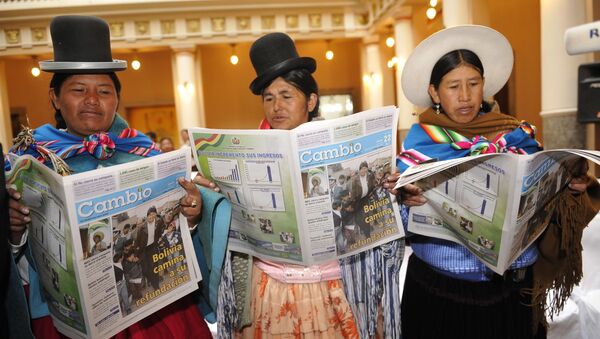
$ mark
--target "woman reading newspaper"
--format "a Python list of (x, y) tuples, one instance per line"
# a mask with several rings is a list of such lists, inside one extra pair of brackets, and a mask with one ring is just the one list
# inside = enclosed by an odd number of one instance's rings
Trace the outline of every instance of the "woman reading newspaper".
[[(44, 125), (32, 131), (27, 129), (19, 135), (11, 151), (17, 154), (31, 154), (61, 174), (78, 173), (132, 161), (159, 154), (158, 148), (148, 137), (136, 130), (129, 128), (126, 122), (116, 112), (119, 102), (121, 86), (115, 72), (126, 69), (126, 61), (112, 60), (108, 24), (99, 18), (83, 16), (60, 16), (53, 19), (50, 26), (54, 49), (54, 61), (41, 62), (41, 69), (54, 73), (50, 85), (49, 97), (55, 110), (56, 128), (50, 125)], [(10, 240), (24, 286), (20, 290), (22, 303), (28, 303), (32, 320), (22, 316), (10, 326), (23, 332), (19, 337), (26, 337), (27, 331), (40, 338), (52, 338), (61, 336), (54, 327), (48, 312), (48, 307), (41, 295), (39, 279), (33, 266), (29, 264), (23, 252), (27, 250), (27, 226), (31, 219), (28, 208), (21, 203), (21, 195), (11, 188), (10, 215)], [(119, 333), (116, 337), (163, 338), (211, 337), (209, 330), (196, 306), (188, 296), (158, 311)], [(201, 196), (197, 187), (192, 183), (181, 178), (179, 182), (188, 194), (181, 199), (182, 212), (190, 225), (195, 225), (200, 218), (201, 206)]]
[[(464, 247), (454, 242), (418, 235), (408, 237), (414, 253), (409, 260), (402, 302), (402, 330), (404, 338), (431, 338), (444, 337), (469, 338), (513, 338), (546, 337), (544, 311), (547, 287), (557, 287), (557, 301), (551, 307), (560, 306), (581, 276), (580, 241), (581, 231), (597, 210), (593, 208), (587, 193), (595, 181), (586, 176), (587, 164), (581, 161), (571, 173), (573, 177), (568, 189), (558, 195), (553, 202), (558, 210), (552, 220), (557, 226), (550, 226), (540, 240), (529, 247), (515, 260), (503, 276), (495, 274)], [(419, 122), (411, 127), (398, 158), (399, 171), (426, 161), (450, 159), (485, 153), (507, 152), (521, 154), (535, 153), (543, 149), (535, 139), (535, 129), (530, 125), (498, 111), (498, 106), (483, 99), (493, 96), (503, 87), (510, 75), (513, 63), (512, 49), (506, 38), (495, 30), (481, 26), (459, 26), (437, 32), (419, 44), (409, 58), (403, 71), (402, 86), (406, 97), (418, 107), (430, 107), (419, 115)], [(417, 185), (408, 185), (400, 189), (401, 202), (406, 207), (419, 206), (428, 202)], [(405, 225), (409, 219), (404, 208)]]
[[(239, 337), (260, 337), (279, 338), (297, 336), (312, 338), (368, 338), (377, 335), (393, 338), (399, 337), (400, 326), (399, 319), (398, 275), (404, 248), (403, 241), (395, 241), (343, 260), (308, 266), (283, 264), (233, 253), (233, 277), (224, 276), (219, 291), (224, 292), (219, 297), (222, 305), (236, 301), (237, 315), (221, 312), (220, 331), (235, 331)], [(315, 60), (308, 57), (299, 57), (292, 38), (282, 33), (270, 33), (256, 40), (250, 50), (250, 57), (257, 74), (250, 86), (252, 93), (261, 96), (265, 118), (259, 124), (259, 129), (292, 129), (313, 119), (318, 113), (319, 101), (317, 84), (312, 75), (316, 68)], [(199, 184), (215, 188), (214, 184), (203, 178), (197, 177)], [(230, 320), (237, 316), (239, 322), (235, 324)]]

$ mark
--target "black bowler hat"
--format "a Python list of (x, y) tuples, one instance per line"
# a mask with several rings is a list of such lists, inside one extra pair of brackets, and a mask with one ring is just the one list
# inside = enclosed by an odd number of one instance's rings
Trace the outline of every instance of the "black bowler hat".
[(250, 49), (250, 58), (257, 75), (250, 85), (250, 89), (255, 95), (259, 95), (267, 84), (277, 77), (286, 73), (291, 70), (303, 68), (312, 73), (316, 70), (316, 63), (314, 59), (309, 57), (299, 57), (293, 41), (289, 36), (283, 33), (276, 32), (265, 35), (254, 42)]
[(42, 71), (58, 73), (71, 73), (80, 74), (112, 72), (126, 70), (127, 62), (123, 60), (112, 60), (109, 27), (105, 21), (97, 17), (89, 16), (66, 15), (53, 18), (50, 24), (50, 28), (54, 53), (54, 60), (39, 62)]

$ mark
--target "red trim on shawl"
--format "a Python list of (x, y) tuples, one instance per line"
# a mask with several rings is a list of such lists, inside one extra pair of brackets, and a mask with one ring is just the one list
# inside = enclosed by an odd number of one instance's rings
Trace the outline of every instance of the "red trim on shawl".
[(266, 118), (263, 118), (260, 123), (259, 125), (259, 129), (271, 129), (271, 127)]

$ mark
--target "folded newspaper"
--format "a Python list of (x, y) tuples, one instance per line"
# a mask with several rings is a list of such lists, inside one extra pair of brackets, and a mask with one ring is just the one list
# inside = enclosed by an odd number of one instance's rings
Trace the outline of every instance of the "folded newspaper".
[(62, 177), (29, 155), (11, 159), (12, 169), (7, 175), (7, 183), (16, 186), (24, 202), (29, 208), (32, 221), (29, 227), (28, 240), (41, 282), (43, 293), (56, 328), (68, 337), (109, 337), (196, 289), (201, 278), (186, 219), (180, 213), (179, 199), (186, 194), (176, 180), (180, 177), (190, 178), (191, 158), (189, 147), (181, 150), (125, 164)]
[(384, 107), (337, 119), (311, 122), (290, 130), (222, 130), (199, 128), (188, 129), (195, 148), (195, 158), (201, 174), (218, 184), (222, 192), (232, 203), (233, 208), (229, 239), (229, 249), (273, 260), (301, 264), (311, 264), (354, 254), (403, 236), (398, 206), (382, 184), (385, 177), (395, 167), (396, 131), (398, 115), (396, 107)]
[(428, 201), (424, 206), (410, 207), (408, 231), (415, 233), (456, 242), (465, 246), (486, 265), (496, 273), (503, 274), (520, 254), (531, 245), (547, 226), (553, 211), (549, 209), (549, 201), (560, 191), (565, 189), (572, 177), (572, 169), (583, 157), (600, 164), (600, 151), (564, 149), (543, 151), (529, 155), (522, 155), (502, 153), (473, 156), (450, 160), (429, 162), (408, 168), (401, 176), (396, 185), (396, 189), (409, 183), (415, 183), (424, 190), (424, 194)]

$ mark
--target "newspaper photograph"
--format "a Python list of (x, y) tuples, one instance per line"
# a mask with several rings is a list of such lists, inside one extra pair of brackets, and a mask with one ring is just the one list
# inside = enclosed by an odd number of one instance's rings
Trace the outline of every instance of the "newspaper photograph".
[(16, 186), (30, 210), (32, 220), (28, 238), (43, 290), (55, 326), (62, 333), (70, 337), (109, 337), (196, 289), (201, 278), (186, 219), (180, 212), (179, 200), (186, 194), (176, 180), (181, 177), (190, 179), (191, 159), (189, 147), (178, 151), (120, 165), (62, 177), (29, 155), (13, 159), (13, 169), (7, 174), (7, 182)]
[(557, 193), (566, 188), (571, 178), (572, 168), (584, 158), (600, 162), (596, 151), (566, 150), (548, 150), (529, 155), (520, 155), (503, 153), (474, 156), (447, 161), (431, 162), (410, 168), (406, 175), (403, 173), (397, 183), (397, 188), (412, 182), (422, 188), (428, 201), (424, 206), (410, 207), (408, 231), (415, 233), (452, 241), (462, 244), (492, 270), (500, 274), (539, 237), (548, 224), (553, 212), (549, 203)]
[(223, 130), (192, 128), (188, 130), (195, 149), (194, 155), (199, 172), (220, 187), (222, 192), (233, 204), (232, 219), (229, 237), (229, 246), (233, 250), (273, 260), (301, 264), (312, 264), (356, 253), (403, 236), (398, 207), (382, 184), (385, 177), (393, 169), (396, 140), (397, 108), (385, 107), (333, 120), (311, 122), (290, 130)]

